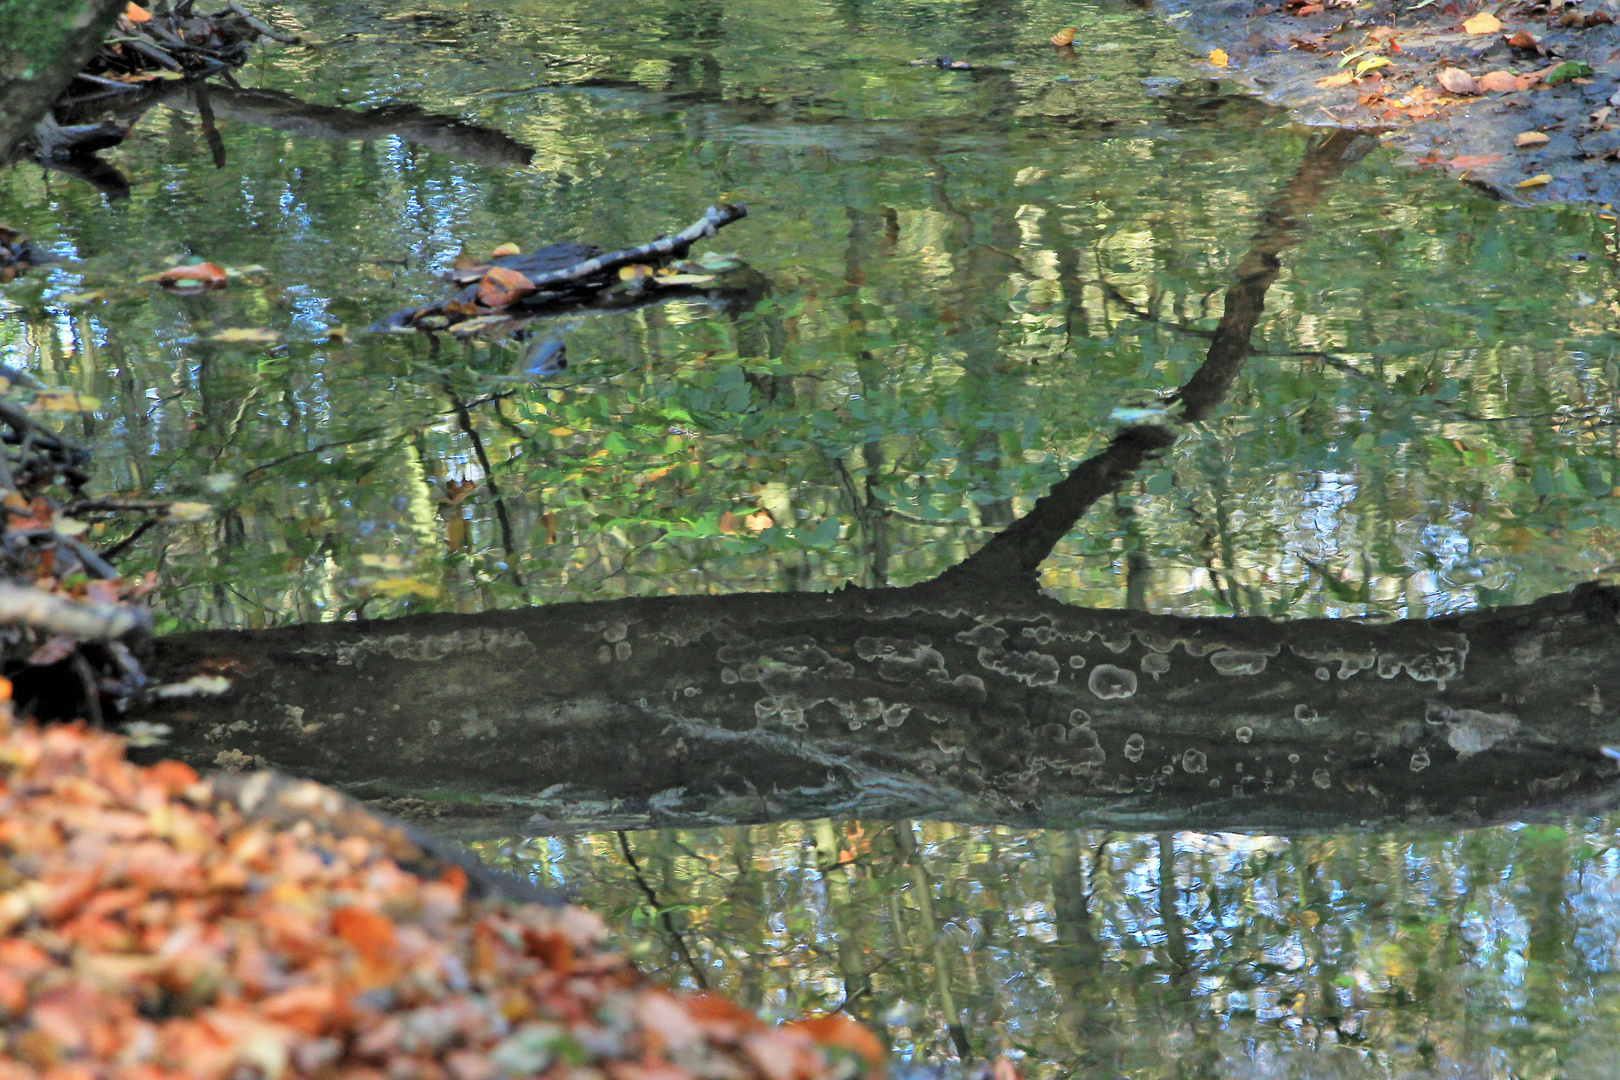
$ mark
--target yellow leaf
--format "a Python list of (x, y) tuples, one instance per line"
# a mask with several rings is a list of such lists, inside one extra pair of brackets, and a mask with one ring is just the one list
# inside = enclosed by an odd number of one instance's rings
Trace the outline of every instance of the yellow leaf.
[(391, 598), (401, 598), (409, 596), (417, 596), (431, 598), (438, 596), (440, 591), (438, 585), (413, 577), (401, 577), (373, 581), (368, 587), (372, 593)]
[(205, 520), (213, 513), (210, 504), (199, 502), (182, 502), (170, 503), (167, 513), (168, 520), (178, 522), (196, 522)]
[(1516, 136), (1516, 146), (1522, 148), (1543, 145), (1549, 141), (1549, 136), (1544, 133), (1536, 131), (1525, 131)]
[(1502, 27), (1500, 20), (1494, 15), (1488, 12), (1482, 12), (1463, 22), (1463, 26), (1467, 34), (1475, 36), (1497, 33)]
[(211, 336), (210, 340), (223, 343), (239, 343), (272, 344), (279, 340), (279, 333), (273, 330), (260, 328), (229, 328)]
[(360, 561), (363, 566), (382, 569), (398, 570), (404, 568), (405, 562), (399, 555), (366, 553), (360, 556)]
[(1346, 86), (1354, 81), (1355, 76), (1350, 73), (1341, 73), (1317, 80), (1315, 85), (1320, 88), (1336, 88)]
[(1542, 173), (1517, 183), (1516, 187), (1520, 189), (1529, 189), (1544, 186), (1550, 183), (1553, 178), (1551, 174)]
[(521, 254), (521, 249), (517, 244), (510, 242), (506, 242), (495, 248), (491, 253), (490, 258), (498, 258), (513, 255)]
[(1229, 56), (1224, 50), (1217, 48), (1211, 51), (1208, 55), (1208, 61), (1213, 65), (1220, 68), (1226, 68), (1229, 63)]
[(628, 281), (653, 276), (652, 268), (643, 264), (636, 264), (620, 268), (618, 275), (621, 280)]
[(32, 412), (88, 412), (100, 407), (101, 403), (98, 399), (69, 390), (55, 389), (48, 389), (39, 393), (29, 407)]

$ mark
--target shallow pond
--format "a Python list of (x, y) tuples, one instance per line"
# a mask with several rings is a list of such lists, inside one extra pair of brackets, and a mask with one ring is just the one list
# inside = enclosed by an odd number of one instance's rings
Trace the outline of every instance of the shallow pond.
[[(189, 95), (141, 116), (130, 141), (104, 156), (128, 179), (127, 198), (33, 167), (0, 174), (0, 217), (58, 258), (0, 290), (0, 356), (62, 394), (60, 421), (97, 451), (96, 491), (206, 501), (209, 521), (152, 528), (121, 555), (126, 571), (157, 570), (164, 627), (239, 627), (630, 595), (916, 583), (953, 564), (1200, 365), (1237, 261), (1315, 136), (1216, 83), (1159, 18), (1130, 3), (699, 0), (632, 5), (427, 2), (272, 6), (320, 46), (271, 49), (214, 96), (212, 132)], [(679, 928), (696, 967), (746, 1000), (778, 1012), (844, 1003), (921, 1058), (1017, 1049), (1053, 1075), (1349, 1075), (1588, 1075), (1613, 1056), (1611, 833), (1536, 829), (1442, 837), (1140, 838), (866, 824), (631, 836), (667, 922), (654, 919), (613, 835), (507, 847), (627, 920), (629, 938), (656, 965)], [(1208, 614), (1417, 616), (1535, 598), (1608, 571), (1619, 522), (1615, 223), (1593, 210), (1509, 207), (1374, 149), (1331, 185), (1286, 249), (1246, 366), (1221, 411), (1080, 523), (1043, 567), (1043, 585), (1075, 604)], [(454, 257), (571, 239), (618, 248), (685, 225), (716, 199), (746, 203), (750, 216), (700, 247), (752, 271), (746, 304), (686, 300), (534, 328), (529, 341), (460, 341), (366, 331), (390, 312), (432, 302)], [(233, 272), (224, 291), (175, 297), (144, 279), (185, 258), (207, 258)], [(522, 357), (548, 335), (566, 345), (566, 372), (534, 377)], [(364, 139), (310, 105), (367, 113)], [(136, 530), (135, 518), (95, 526), (104, 549)], [(1081, 28), (1070, 52), (1044, 44), (1064, 24)], [(968, 71), (912, 61), (960, 57)]]

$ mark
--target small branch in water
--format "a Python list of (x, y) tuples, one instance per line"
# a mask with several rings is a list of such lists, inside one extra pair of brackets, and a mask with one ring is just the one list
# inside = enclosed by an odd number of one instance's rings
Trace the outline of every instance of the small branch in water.
[(680, 932), (675, 926), (667, 911), (663, 910), (656, 893), (647, 882), (629, 844), (626, 832), (622, 830), (615, 830), (622, 851), (633, 874), (636, 882), (664, 929), (671, 939), (678, 955), (692, 973), (700, 989), (705, 991), (709, 989), (705, 974), (691, 954)]
[(288, 35), (276, 30), (268, 24), (250, 15), (237, 0), (228, 0), (228, 7), (250, 27), (260, 35), (283, 44), (294, 45), (301, 44), (301, 37), (297, 35)]

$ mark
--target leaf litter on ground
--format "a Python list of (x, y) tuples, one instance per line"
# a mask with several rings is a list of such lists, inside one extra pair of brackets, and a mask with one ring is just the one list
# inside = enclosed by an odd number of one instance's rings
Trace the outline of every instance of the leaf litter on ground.
[[(124, 757), (124, 740), (77, 725), (42, 727), (13, 720), (9, 684), (0, 679), (0, 1080), (216, 1080), (309, 1078), (475, 1080), (537, 1075), (562, 1080), (878, 1080), (885, 1048), (869, 1030), (841, 1014), (772, 1026), (721, 996), (670, 992), (642, 978), (623, 954), (609, 947), (607, 926), (597, 915), (571, 904), (510, 901), (489, 895), (482, 875), (418, 849), (404, 831), (327, 788), (265, 774), (203, 778), (181, 762), (136, 766)], [(1013, 1080), (1017, 1073), (1002, 1061), (991, 1074)]]

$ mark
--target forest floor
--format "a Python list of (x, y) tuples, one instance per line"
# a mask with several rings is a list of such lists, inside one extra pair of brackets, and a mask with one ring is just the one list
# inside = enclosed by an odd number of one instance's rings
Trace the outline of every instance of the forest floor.
[(1417, 164), (1449, 168), (1474, 186), (1511, 201), (1593, 202), (1620, 206), (1620, 15), (1618, 0), (1486, 3), (1464, 0), (1163, 0), (1157, 8), (1221, 74), (1248, 86), (1268, 102), (1288, 109), (1304, 124), (1378, 130), (1386, 144), (1403, 151)]

